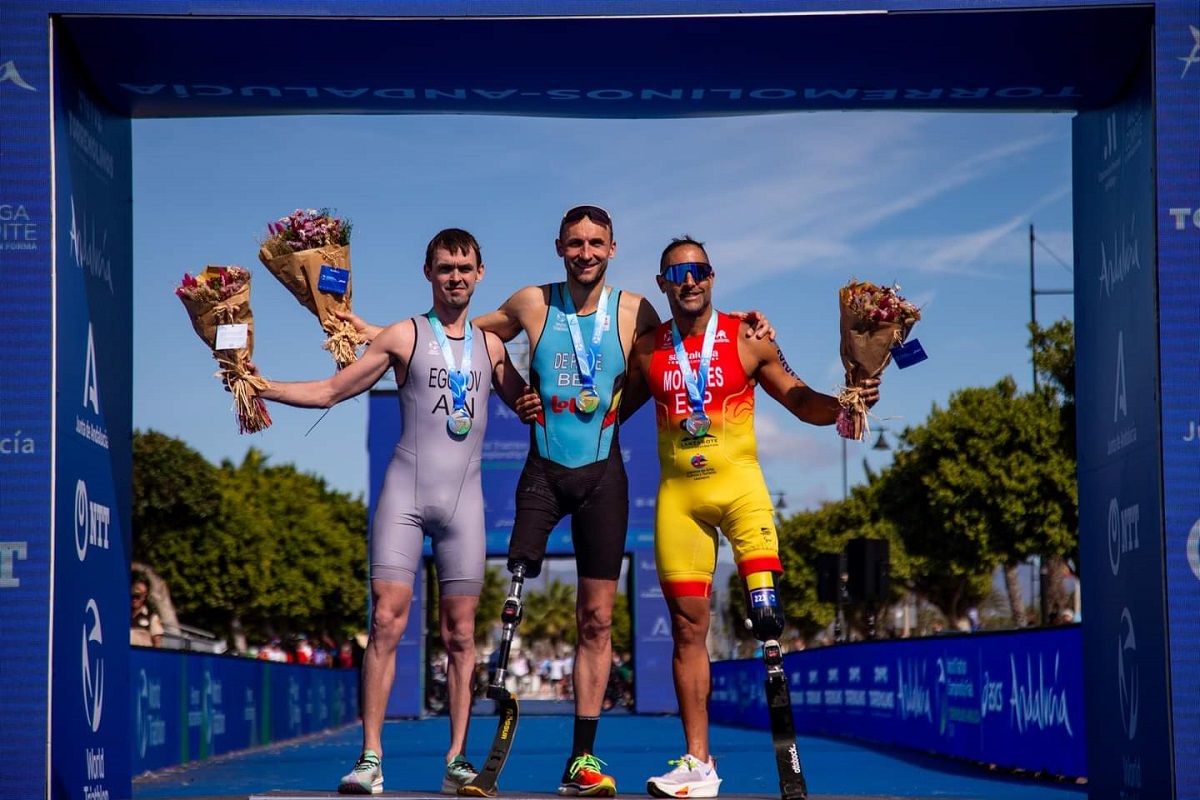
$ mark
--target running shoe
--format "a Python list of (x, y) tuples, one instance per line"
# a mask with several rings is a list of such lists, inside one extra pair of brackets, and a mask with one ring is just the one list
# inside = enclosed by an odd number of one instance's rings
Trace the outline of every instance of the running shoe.
[(460, 753), (454, 757), (446, 766), (441, 790), (442, 794), (456, 795), (459, 788), (471, 782), (477, 775), (477, 769)]
[(651, 796), (665, 798), (716, 798), (721, 780), (718, 776), (714, 764), (710, 759), (706, 764), (688, 753), (680, 758), (669, 762), (674, 768), (662, 776), (652, 777), (647, 781), (647, 791)]
[(351, 772), (341, 779), (338, 788), (338, 794), (380, 794), (383, 790), (383, 779), (380, 758), (374, 750), (364, 750), (360, 756)]
[(585, 753), (571, 758), (564, 773), (563, 781), (558, 789), (558, 794), (562, 796), (614, 797), (617, 791), (615, 781), (612, 777), (601, 772), (601, 768), (606, 763), (589, 753)]

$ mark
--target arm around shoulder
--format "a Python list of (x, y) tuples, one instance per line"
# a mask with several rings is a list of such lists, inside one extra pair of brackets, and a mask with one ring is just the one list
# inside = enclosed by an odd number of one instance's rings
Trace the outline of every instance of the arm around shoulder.
[(511, 296), (497, 310), (474, 317), (472, 324), (499, 337), (503, 343), (510, 341), (524, 330), (525, 315), (539, 302), (544, 303), (542, 286), (528, 286), (519, 290)]

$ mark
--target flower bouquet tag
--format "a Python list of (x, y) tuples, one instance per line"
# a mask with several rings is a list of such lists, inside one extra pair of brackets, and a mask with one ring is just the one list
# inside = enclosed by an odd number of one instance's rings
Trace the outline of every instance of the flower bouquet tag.
[(247, 347), (248, 341), (248, 325), (244, 323), (220, 325), (217, 327), (214, 350), (233, 350)]
[(890, 348), (893, 359), (900, 370), (917, 364), (929, 358), (920, 343), (916, 338), (899, 345)]
[(320, 269), (318, 287), (319, 291), (334, 294), (346, 294), (350, 271), (329, 265), (322, 265)]

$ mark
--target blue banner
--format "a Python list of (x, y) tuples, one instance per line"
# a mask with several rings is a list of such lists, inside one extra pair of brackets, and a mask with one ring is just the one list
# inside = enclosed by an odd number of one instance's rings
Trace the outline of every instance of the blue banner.
[(1200, 282), (1196, 281), (1200, 258), (1200, 88), (1200, 5), (1193, 3), (1161, 4), (1156, 11), (1157, 43), (1155, 83), (1158, 133), (1157, 139), (1158, 322), (1161, 380), (1162, 482), (1166, 594), (1168, 604), (1171, 702), (1176, 797), (1200, 797), (1200, 640), (1200, 346)]
[(657, 577), (654, 552), (652, 548), (637, 548), (632, 551), (634, 597), (630, 603), (634, 636), (635, 706), (638, 713), (677, 713), (678, 705), (674, 688), (672, 666), (673, 644), (669, 611)]
[(1076, 396), (1087, 400), (1078, 404), (1078, 486), (1083, 615), (1088, 708), (1091, 719), (1088, 746), (1089, 785), (1102, 797), (1154, 798), (1171, 796), (1173, 782), (1165, 605), (1160, 414), (1155, 209), (1155, 123), (1151, 110), (1152, 77), (1147, 64), (1131, 81), (1126, 95), (1110, 109), (1078, 115), (1073, 127), (1076, 288)]
[[(1085, 711), (1080, 627), (1072, 626), (1031, 632), (987, 634), (873, 642), (812, 649), (784, 656), (798, 733), (837, 736), (926, 751), (998, 766), (1072, 777), (1087, 777)], [(769, 728), (765, 699), (765, 669), (759, 659), (713, 663), (711, 721), (760, 728)]]
[(359, 671), (284, 664), (226, 656), (210, 656), (146, 648), (132, 649), (129, 690), (131, 694), (132, 773), (139, 774), (252, 747), (278, 742), (355, 722), (359, 715)]
[(129, 672), (129, 587), (131, 490), (132, 280), (131, 127), (128, 119), (114, 115), (89, 87), (67, 41), (56, 39), (55, 133), (60, 155), (56, 162), (56, 372), (55, 587), (51, 721), (55, 744), (51, 775), (57, 797), (125, 797), (130, 790), (129, 723), (124, 683)]
[[(49, 676), (46, 666), (50, 648), (51, 570), (52, 328), (51, 231), (50, 143), (47, 130), (52, 92), (46, 19), (38, 4), (6, 1), (0, 12), (0, 211), (0, 265), (4, 271), (5, 289), (0, 295), (0, 640), (6, 644), (0, 650), (0, 787), (13, 797), (37, 797), (46, 795)], [(77, 690), (70, 702), (79, 703)], [(78, 660), (74, 672), (78, 681)]]

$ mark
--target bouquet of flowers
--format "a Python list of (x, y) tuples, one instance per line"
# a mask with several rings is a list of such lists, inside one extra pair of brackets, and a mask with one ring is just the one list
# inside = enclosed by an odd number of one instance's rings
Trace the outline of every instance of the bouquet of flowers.
[(321, 326), (327, 335), (323, 348), (330, 351), (339, 370), (357, 359), (357, 349), (364, 341), (350, 323), (338, 318), (335, 311), (351, 311), (350, 244), (351, 221), (334, 217), (328, 209), (316, 210), (297, 210), (290, 215), (268, 225), (269, 237), (262, 243), (258, 259), (293, 295), (298, 301), (316, 315)]
[(271, 419), (264, 402), (257, 394), (267, 387), (267, 382), (249, 368), (253, 349), (253, 317), (250, 307), (250, 272), (239, 266), (210, 266), (194, 277), (185, 272), (182, 283), (174, 290), (189, 313), (194, 330), (211, 348), (220, 368), (216, 376), (222, 379), (235, 400), (235, 408), (241, 433), (254, 433), (264, 430), (271, 425)]
[(899, 286), (878, 286), (869, 282), (852, 280), (839, 290), (840, 312), (840, 352), (845, 371), (845, 386), (837, 396), (842, 408), (837, 423), (838, 434), (846, 438), (862, 440), (869, 430), (866, 405), (861, 396), (863, 379), (878, 377), (892, 360), (892, 348), (903, 344), (920, 315), (920, 310), (898, 294)]

